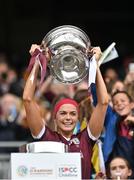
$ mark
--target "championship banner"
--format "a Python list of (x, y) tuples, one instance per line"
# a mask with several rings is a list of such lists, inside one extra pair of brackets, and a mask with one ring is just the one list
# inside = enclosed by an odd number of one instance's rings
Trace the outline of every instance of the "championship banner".
[(12, 153), (11, 156), (11, 179), (14, 180), (28, 180), (32, 179), (37, 180), (49, 180), (47, 179), (56, 180), (81, 180), (81, 160), (80, 153)]

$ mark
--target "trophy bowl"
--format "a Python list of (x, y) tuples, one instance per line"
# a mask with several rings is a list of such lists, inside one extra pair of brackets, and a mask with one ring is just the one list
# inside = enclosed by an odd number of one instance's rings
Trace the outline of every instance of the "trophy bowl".
[(90, 40), (86, 33), (78, 27), (70, 25), (64, 25), (55, 28), (48, 32), (42, 41), (42, 47), (48, 47), (48, 48), (50, 52), (51, 56), (50, 60), (48, 64), (50, 71), (50, 72), (54, 78), (58, 80), (59, 82), (67, 84), (72, 84), (79, 83), (82, 79), (86, 77), (88, 73), (89, 63), (89, 56), (87, 52), (87, 50), (91, 45)]

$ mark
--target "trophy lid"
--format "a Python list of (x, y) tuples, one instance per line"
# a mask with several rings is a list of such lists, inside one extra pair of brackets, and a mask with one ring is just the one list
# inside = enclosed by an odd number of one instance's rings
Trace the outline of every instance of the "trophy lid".
[(66, 149), (65, 148), (65, 144), (60, 142), (48, 141), (38, 141), (40, 142), (36, 142), (28, 143), (26, 146), (26, 148), (27, 152), (32, 153), (39, 153), (43, 152), (52, 153), (50, 152), (55, 153), (64, 153)]

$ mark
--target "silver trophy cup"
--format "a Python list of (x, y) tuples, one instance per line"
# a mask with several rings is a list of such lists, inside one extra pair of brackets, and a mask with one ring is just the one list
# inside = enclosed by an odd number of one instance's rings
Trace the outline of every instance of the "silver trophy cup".
[(48, 65), (50, 69), (50, 72), (53, 76), (57, 80), (62, 83), (71, 84), (79, 83), (81, 80), (87, 76), (89, 63), (88, 64), (89, 55), (87, 51), (90, 47), (91, 46), (89, 37), (88, 37), (84, 31), (77, 27), (69, 25), (64, 25), (55, 28), (48, 32), (42, 41), (42, 46), (47, 47), (49, 48), (51, 56), (51, 58)]

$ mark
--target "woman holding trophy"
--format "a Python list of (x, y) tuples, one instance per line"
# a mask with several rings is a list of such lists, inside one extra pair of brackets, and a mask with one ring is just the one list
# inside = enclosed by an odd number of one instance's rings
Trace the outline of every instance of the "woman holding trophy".
[[(90, 50), (90, 47), (86, 48), (86, 52), (91, 52), (95, 60), (96, 65), (96, 76), (95, 80), (97, 91), (98, 104), (94, 109), (91, 115), (86, 128), (81, 132), (75, 135), (73, 133), (75, 127), (78, 120), (79, 108), (78, 103), (72, 99), (68, 98), (63, 99), (57, 102), (52, 113), (53, 117), (53, 121), (54, 121), (57, 127), (57, 131), (53, 131), (45, 125), (45, 121), (42, 117), (37, 103), (34, 98), (36, 86), (37, 86), (37, 79), (40, 67), (40, 62), (39, 58), (35, 58), (35, 60), (30, 73), (27, 79), (24, 90), (23, 96), (23, 100), (26, 112), (28, 124), (32, 134), (34, 138), (40, 141), (51, 141), (62, 142), (68, 146), (68, 152), (81, 152), (82, 172), (82, 179), (90, 179), (91, 171), (91, 164), (92, 148), (95, 142), (100, 135), (102, 131), (106, 112), (109, 100), (105, 84), (104, 82), (99, 68), (98, 61), (101, 55), (101, 51), (99, 47), (95, 47)], [(69, 78), (65, 76), (69, 71), (68, 65), (72, 61), (73, 57), (73, 50), (71, 53), (69, 61), (67, 55), (70, 51), (69, 45), (67, 45), (67, 52), (64, 52), (64, 58), (60, 59), (65, 60), (64, 65), (65, 63), (64, 72), (64, 80), (65, 84), (67, 80), (73, 83), (76, 81), (72, 77), (76, 77), (76, 72), (74, 75), (72, 69), (71, 75), (72, 80), (68, 80)], [(54, 48), (48, 50), (48, 48), (44, 46), (44, 53), (43, 54), (44, 58), (47, 62), (51, 61)], [(41, 53), (41, 46), (35, 44), (31, 46), (30, 53), (32, 56), (37, 50)], [(56, 58), (58, 59), (62, 53), (61, 51)], [(71, 67), (74, 69), (79, 67)], [(76, 62), (78, 57), (75, 57)], [(59, 67), (59, 71), (62, 69)], [(62, 72), (57, 72), (60, 74)], [(78, 53), (75, 54), (79, 55)]]

